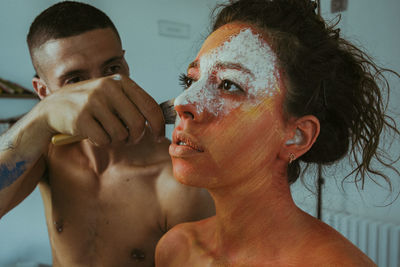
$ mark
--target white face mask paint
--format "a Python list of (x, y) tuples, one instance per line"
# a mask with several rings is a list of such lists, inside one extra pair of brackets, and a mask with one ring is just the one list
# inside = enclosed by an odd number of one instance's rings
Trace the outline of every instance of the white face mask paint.
[[(278, 85), (279, 75), (276, 56), (270, 47), (258, 34), (254, 34), (249, 28), (245, 28), (222, 45), (203, 55), (199, 60), (199, 80), (193, 82), (191, 86), (175, 99), (175, 106), (180, 105), (193, 104), (197, 107), (197, 112), (200, 113), (206, 110), (215, 116), (224, 115), (230, 111), (240, 106), (241, 102), (230, 103), (229, 107), (225, 107), (225, 100), (221, 95), (221, 90), (216, 82), (212, 82), (211, 75), (215, 75), (218, 81), (228, 80), (239, 85), (243, 89), (247, 88), (246, 94), (249, 99), (254, 100), (255, 106), (259, 103), (267, 96), (273, 96), (279, 89)], [(233, 64), (240, 65), (250, 71), (241, 70), (236, 67), (228, 67)], [(219, 68), (222, 64), (223, 68)]]
[(303, 140), (303, 136), (300, 130), (298, 129), (296, 129), (294, 138), (287, 141), (286, 144), (287, 145), (297, 144), (301, 144), (301, 143)]

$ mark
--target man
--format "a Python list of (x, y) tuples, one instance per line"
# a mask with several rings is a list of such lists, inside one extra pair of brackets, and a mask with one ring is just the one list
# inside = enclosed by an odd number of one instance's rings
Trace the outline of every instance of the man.
[[(42, 101), (0, 138), (0, 217), (18, 204), (39, 185), (45, 207), (46, 218), (52, 249), (54, 266), (154, 266), (154, 248), (162, 235), (174, 225), (185, 221), (196, 220), (212, 215), (215, 211), (207, 192), (177, 184), (172, 176), (170, 158), (168, 153), (169, 141), (164, 138), (164, 119), (158, 104), (143, 90), (128, 78), (129, 72), (118, 33), (113, 24), (103, 12), (87, 4), (66, 1), (56, 4), (40, 14), (32, 24), (27, 39), (33, 64), (38, 75), (33, 80), (33, 86)], [(64, 146), (54, 146), (49, 143), (55, 133), (63, 133), (88, 138), (84, 141)]]

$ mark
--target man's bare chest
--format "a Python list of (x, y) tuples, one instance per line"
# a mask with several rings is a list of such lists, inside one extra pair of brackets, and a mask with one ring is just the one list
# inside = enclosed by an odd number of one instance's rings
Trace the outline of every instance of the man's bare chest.
[(96, 173), (88, 162), (83, 162), (75, 159), (65, 162), (59, 159), (55, 159), (48, 163), (48, 189), (42, 191), (46, 208), (46, 215), (53, 247), (65, 257), (70, 258), (74, 261), (85, 259), (97, 260), (100, 255), (109, 255), (109, 258), (120, 258), (122, 262), (135, 262), (141, 266), (150, 266), (154, 258), (154, 249), (159, 239), (165, 231), (164, 215), (159, 204), (156, 189), (156, 182), (164, 167), (158, 165), (148, 166), (131, 166), (111, 165), (104, 169), (102, 173)]

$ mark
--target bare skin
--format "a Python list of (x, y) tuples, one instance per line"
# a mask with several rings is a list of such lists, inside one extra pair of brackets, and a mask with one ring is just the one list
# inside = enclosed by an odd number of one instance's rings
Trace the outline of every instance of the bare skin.
[(129, 146), (123, 144), (106, 150), (95, 147), (86, 140), (78, 144), (50, 148), (47, 162), (49, 179), (39, 184), (45, 206), (46, 218), (53, 252), (54, 266), (153, 266), (155, 246), (163, 234), (174, 225), (181, 222), (196, 220), (208, 215), (210, 208), (207, 193), (186, 187), (176, 182), (172, 176), (170, 158), (166, 151), (169, 143), (166, 139), (162, 144), (153, 143), (152, 136), (148, 135), (140, 144)]
[[(33, 60), (40, 78), (33, 78), (33, 85), (42, 101), (10, 130), (0, 137), (0, 151), (1, 165), (0, 217), (18, 204), (39, 184), (45, 208), (46, 219), (52, 248), (54, 266), (154, 266), (154, 250), (159, 239), (170, 227), (182, 222), (202, 219), (214, 214), (214, 207), (207, 192), (181, 185), (172, 176), (171, 162), (168, 152), (169, 141), (164, 138), (164, 119), (157, 103), (142, 89), (128, 78), (129, 72), (119, 40), (110, 28), (89, 31), (76, 36), (48, 41), (34, 51)], [(57, 147), (50, 144), (51, 137), (58, 132), (88, 138), (80, 143)]]
[[(305, 213), (296, 206), (291, 196), (286, 172), (290, 153), (298, 157), (310, 149), (319, 133), (319, 122), (313, 115), (286, 119), (283, 113), (285, 83), (279, 77), (273, 87), (257, 89), (250, 84), (251, 79), (242, 78), (249, 74), (254, 79), (258, 79), (251, 65), (245, 65), (248, 54), (257, 51), (272, 53), (264, 47), (267, 42), (257, 29), (248, 24), (232, 23), (219, 28), (208, 37), (194, 62), (190, 64), (188, 71), (188, 90), (218, 90), (214, 99), (196, 98), (196, 91), (186, 94), (186, 100), (175, 106), (181, 120), (174, 132), (170, 153), (173, 164), (174, 177), (185, 184), (205, 188), (210, 192), (216, 206), (216, 215), (198, 222), (181, 224), (175, 227), (162, 237), (156, 248), (156, 266), (164, 266), (313, 266), (376, 266), (368, 257), (332, 228)], [(232, 44), (237, 36), (247, 33), (246, 40), (240, 39), (240, 45), (246, 45), (246, 50), (234, 49), (230, 50), (226, 43)], [(288, 144), (288, 140), (292, 140), (296, 131), (300, 131), (302, 138), (300, 142)], [(271, 66), (275, 66), (272, 61), (258, 64), (257, 71), (264, 67), (271, 72)], [(209, 103), (221, 103), (216, 114)], [(258, 85), (263, 83), (262, 78), (254, 83)], [(252, 53), (252, 65), (257, 58)], [(212, 69), (204, 69), (203, 62)], [(229, 73), (228, 79), (224, 77), (224, 72)], [(202, 83), (203, 79), (211, 82)], [(280, 88), (272, 92), (273, 88)]]
[[(214, 217), (195, 223), (187, 223), (176, 226), (161, 239), (157, 247), (156, 266), (191, 266), (195, 267), (218, 266), (275, 266), (279, 267), (298, 266), (333, 267), (376, 266), (371, 260), (339, 233), (333, 229), (299, 210), (299, 225), (288, 227), (282, 225), (282, 221), (276, 222), (279, 226), (279, 231), (276, 226), (270, 225), (277, 233), (271, 235), (271, 229), (259, 229), (258, 235), (266, 236), (263, 243), (257, 242), (248, 235), (246, 230), (237, 234), (242, 239), (229, 239), (233, 244), (226, 243), (223, 248), (219, 242), (219, 232), (210, 229), (217, 229), (218, 219)], [(264, 217), (264, 221), (272, 219)]]

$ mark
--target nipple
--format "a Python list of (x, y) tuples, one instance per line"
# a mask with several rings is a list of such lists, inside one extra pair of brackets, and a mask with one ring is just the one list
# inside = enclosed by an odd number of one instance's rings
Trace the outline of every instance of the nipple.
[(138, 262), (146, 260), (145, 259), (145, 254), (142, 250), (136, 249), (134, 249), (131, 253), (131, 258)]
[(62, 221), (58, 222), (59, 221), (55, 221), (53, 222), (58, 233), (61, 233), (63, 230), (63, 223)]

